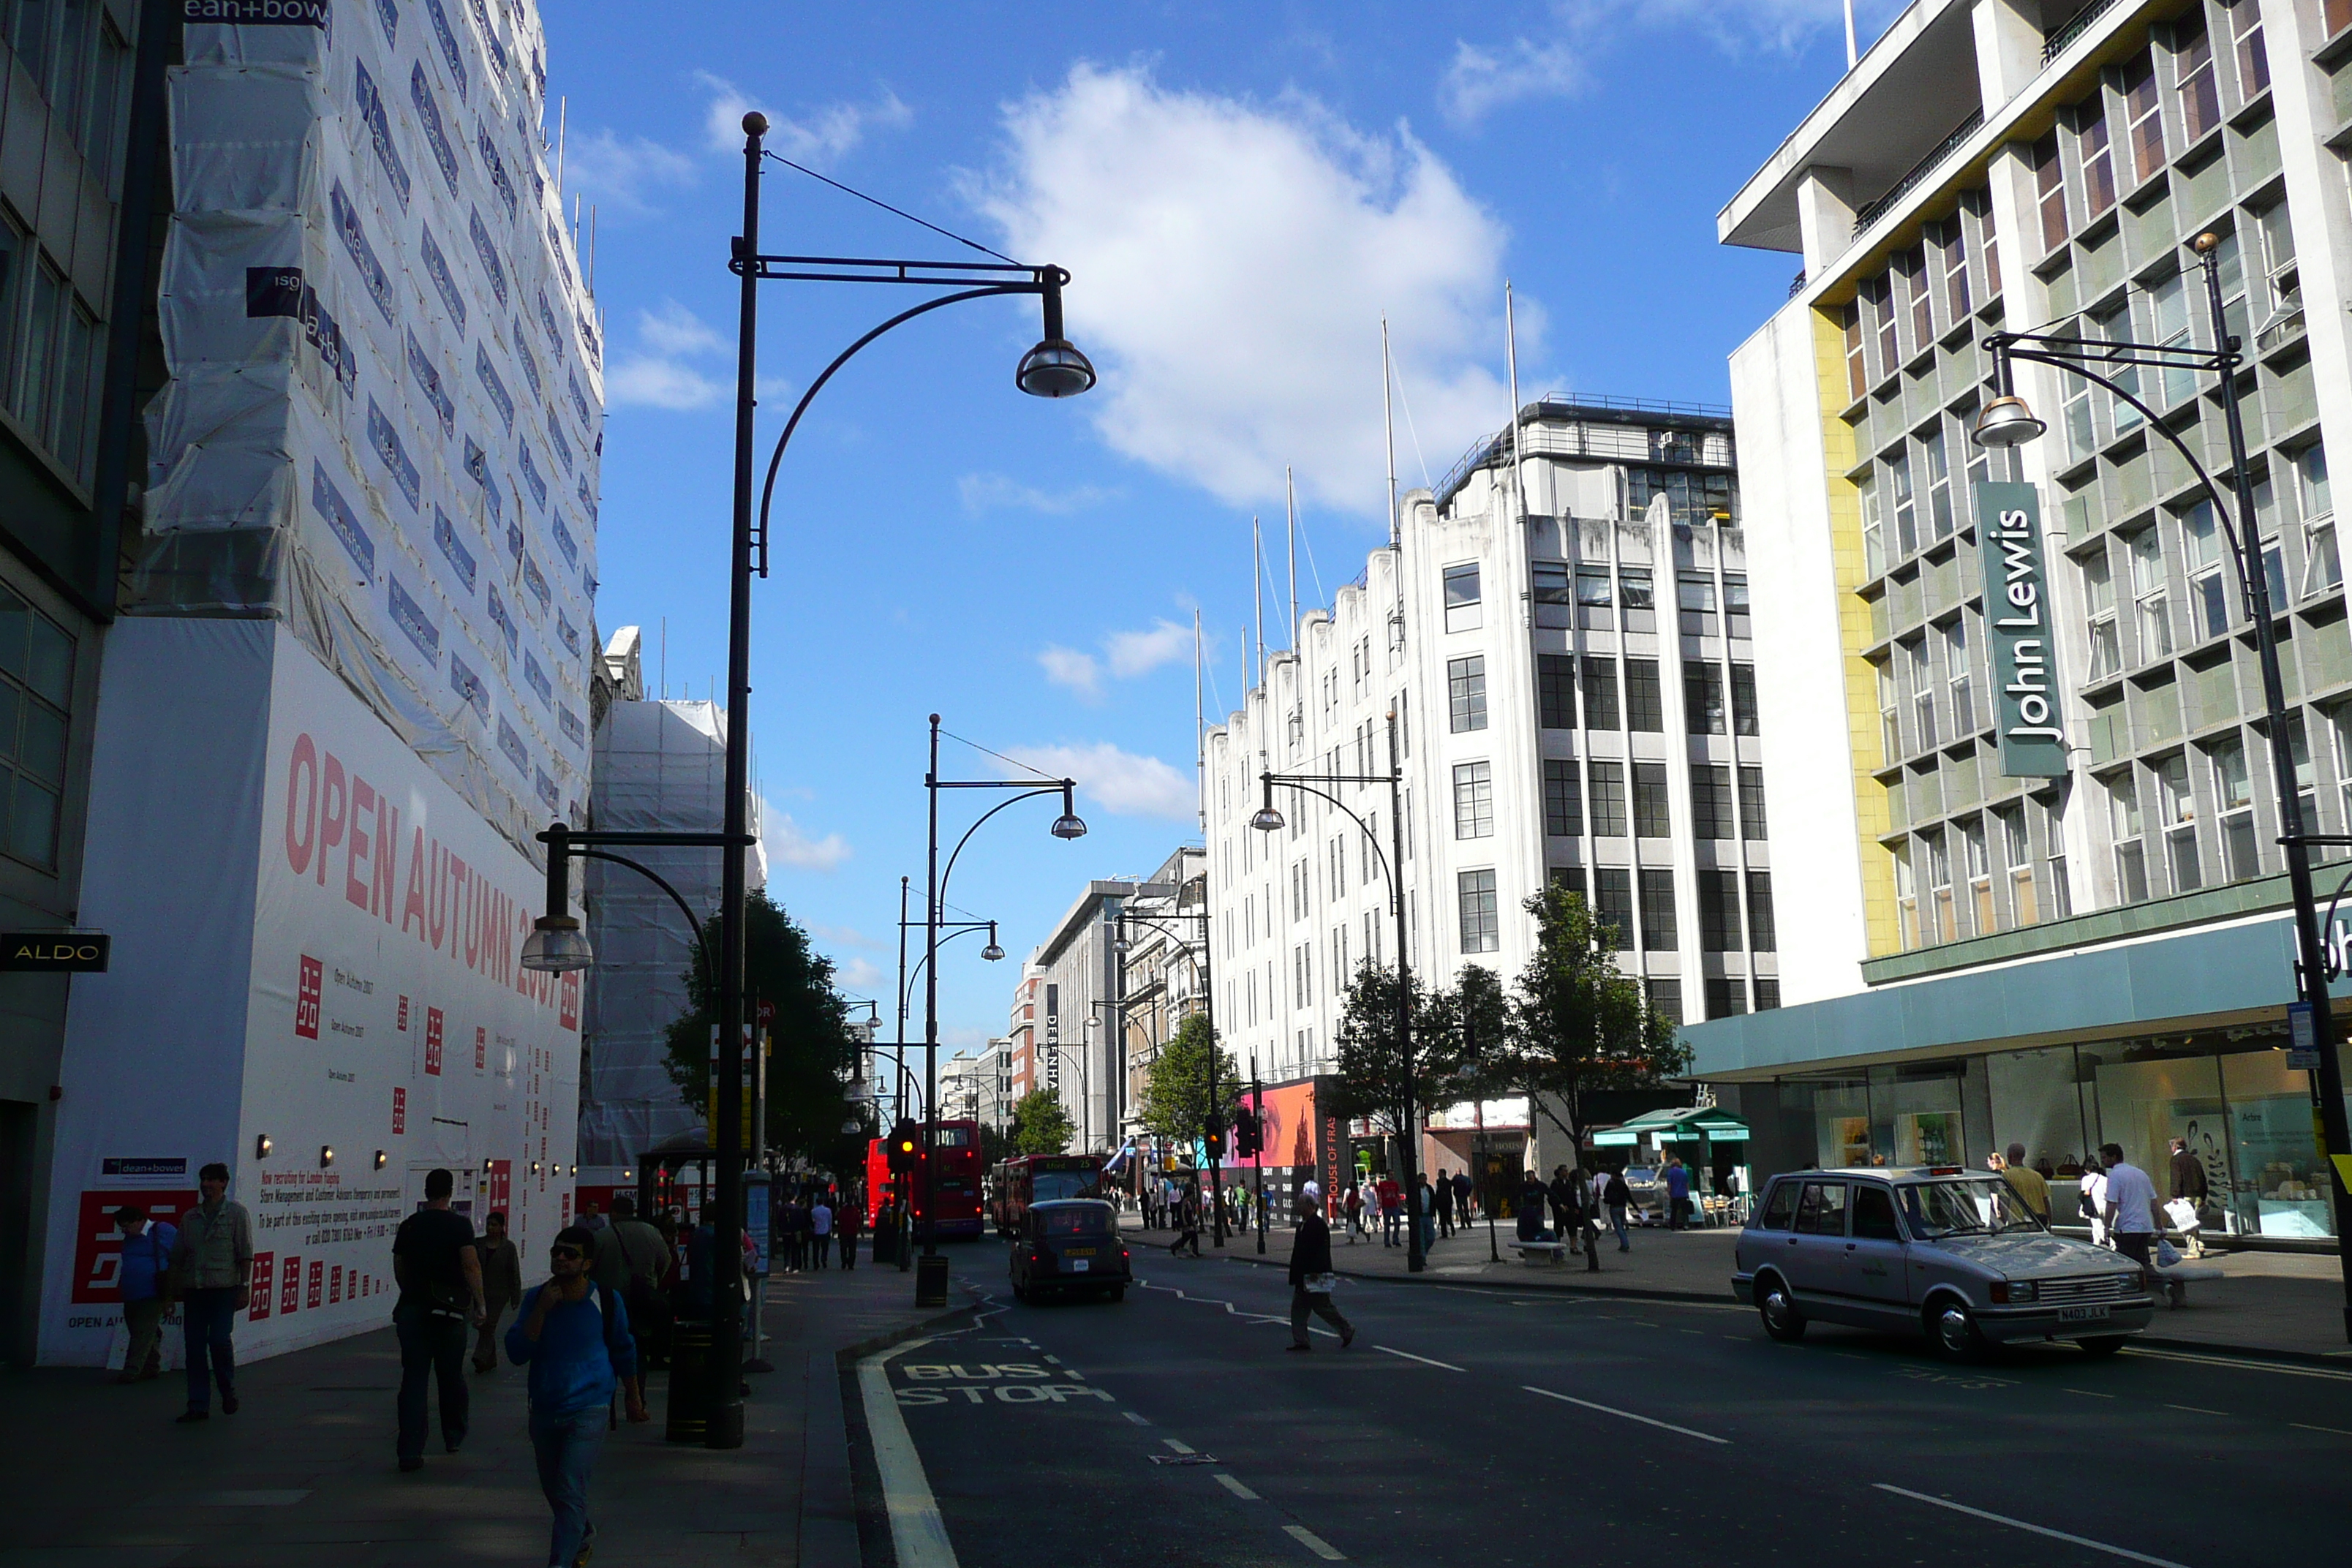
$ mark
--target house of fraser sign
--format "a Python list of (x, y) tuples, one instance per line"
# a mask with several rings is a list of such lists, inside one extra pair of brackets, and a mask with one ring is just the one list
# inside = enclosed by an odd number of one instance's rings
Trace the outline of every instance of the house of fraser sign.
[(2000, 773), (2015, 777), (2060, 777), (2067, 773), (2067, 745), (2062, 724), (2053, 622), (2041, 543), (2038, 494), (2032, 484), (1990, 481), (1977, 486), (1977, 526), (1982, 552), (1984, 615), (1999, 733)]

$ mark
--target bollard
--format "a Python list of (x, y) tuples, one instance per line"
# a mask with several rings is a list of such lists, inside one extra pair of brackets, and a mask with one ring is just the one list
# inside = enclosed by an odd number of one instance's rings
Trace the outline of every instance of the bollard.
[(709, 1320), (680, 1317), (672, 1327), (666, 1437), (668, 1442), (700, 1445), (706, 1441), (709, 1413), (709, 1373), (713, 1332)]

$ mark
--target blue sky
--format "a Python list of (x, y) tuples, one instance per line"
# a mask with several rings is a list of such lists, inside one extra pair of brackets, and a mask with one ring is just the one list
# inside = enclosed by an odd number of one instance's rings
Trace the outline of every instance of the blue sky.
[[(1055, 404), (1020, 395), (1010, 373), (1038, 331), (1034, 301), (955, 306), (877, 342), (819, 395), (779, 479), (773, 575), (756, 588), (752, 708), (775, 892), (840, 963), (845, 989), (890, 1004), (900, 875), (923, 887), (925, 720), (1079, 780), (1086, 839), (1051, 839), (1049, 804), (1014, 805), (973, 839), (948, 895), (961, 910), (1002, 921), (1008, 963), (983, 965), (971, 939), (941, 960), (942, 1039), (961, 1047), (1002, 1030), (1018, 964), (1090, 878), (1142, 875), (1193, 834), (1192, 613), (1200, 608), (1212, 651), (1212, 721), (1237, 699), (1251, 601), (1250, 516), (1266, 518), (1278, 574), (1285, 465), (1295, 468), (1302, 510), (1301, 602), (1351, 578), (1385, 534), (1379, 321), (1390, 317), (1401, 385), (1399, 480), (1418, 485), (1507, 419), (1502, 286), (1517, 289), (1520, 387), (1725, 403), (1726, 357), (1783, 299), (1796, 259), (1717, 247), (1713, 216), (1843, 69), (1840, 0), (1564, 0), (1549, 5), (1044, 4), (1021, 6), (670, 6), (656, 28), (632, 6), (547, 5), (551, 95), (565, 98), (564, 184), (595, 206), (595, 281), (609, 345), (598, 623), (645, 627), (648, 683), (664, 661), (672, 695), (707, 695), (724, 669), (735, 289), (723, 264), (740, 216), (740, 112), (761, 108), (778, 152), (1024, 260), (1067, 266), (1069, 329), (1104, 374), (1096, 393)], [(772, 283), (761, 291), (762, 451), (808, 379), (859, 333), (913, 300), (900, 290)], [(765, 184), (762, 250), (951, 259), (972, 253), (772, 163)], [(950, 744), (949, 776), (998, 776), (1002, 763)], [(992, 797), (970, 791), (946, 800), (950, 837)], [(1864, 45), (1898, 5), (1862, 0)]]

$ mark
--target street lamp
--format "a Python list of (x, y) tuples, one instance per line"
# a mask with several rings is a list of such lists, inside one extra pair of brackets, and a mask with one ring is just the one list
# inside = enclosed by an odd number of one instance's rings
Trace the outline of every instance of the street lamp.
[(1269, 835), (1286, 826), (1285, 817), (1274, 805), (1273, 791), (1277, 785), (1320, 798), (1341, 810), (1359, 826), (1379, 857), (1379, 836), (1350, 807), (1318, 785), (1388, 784), (1391, 797), (1391, 847), (1381, 861), (1391, 896), (1397, 956), (1397, 1021), (1401, 1061), (1399, 1146), (1407, 1215), (1409, 1272), (1421, 1272), (1424, 1268), (1416, 1174), (1418, 1131), (1414, 1124), (1411, 1022), (1412, 1002), (1404, 887), (1402, 882), (1402, 781), (1396, 711), (1392, 709), (1385, 715), (1390, 768), (1383, 775), (1338, 775), (1261, 773), (1264, 804), (1250, 819), (1250, 826)]
[[(2220, 236), (2206, 231), (2192, 241), (2204, 279), (2213, 349), (2088, 340), (2044, 332), (1996, 332), (1983, 340), (1993, 359), (1996, 395), (1980, 416), (1974, 436), (1981, 446), (2010, 448), (2041, 437), (2047, 427), (2011, 386), (2011, 363), (2021, 360), (2050, 366), (2098, 384), (2139, 411), (2151, 429), (2170, 444), (2205, 487), (2229, 546), (2245, 611), (2252, 624), (2264, 694), (2266, 734), (2296, 930), (2296, 984), (2302, 1001), (2289, 1009), (2293, 1034), (2307, 1026), (2317, 1064), (2319, 1121), (2331, 1169), (2347, 1337), (2352, 1341), (2352, 1253), (2343, 1234), (2352, 1215), (2352, 1136), (2347, 1136), (2343, 1075), (2328, 989), (2328, 972), (2307, 854), (2312, 846), (2352, 846), (2352, 837), (2315, 835), (2305, 830), (2289, 735), (2291, 726), (2266, 574), (2256, 553), (2261, 534), (2235, 376), (2242, 360), (2241, 342), (2228, 331), (2220, 276)], [(2189, 444), (2128, 387), (2085, 366), (2088, 361), (2179, 371), (2210, 371), (2219, 375), (2237, 512), (2233, 522), (2229, 497)]]

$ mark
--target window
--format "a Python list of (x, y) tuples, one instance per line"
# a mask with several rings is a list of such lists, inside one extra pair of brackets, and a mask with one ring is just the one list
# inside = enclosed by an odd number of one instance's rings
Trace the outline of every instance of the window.
[(1594, 761), (1590, 765), (1591, 833), (1598, 837), (1622, 837), (1627, 836), (1628, 824), (1623, 764), (1616, 762)]
[(2198, 502), (2181, 520), (2189, 600), (2199, 638), (2217, 637), (2227, 630), (2230, 619), (2215, 513), (2210, 500)]
[(1675, 1026), (1683, 1022), (1682, 996), (1679, 980), (1671, 977), (1650, 978), (1643, 982), (1644, 994), (1650, 1010)]
[(1711, 636), (1717, 631), (1717, 597), (1714, 579), (1707, 572), (1684, 571), (1676, 575), (1680, 629), (1685, 636)]
[[(2209, 750), (2219, 820), (2225, 877), (2231, 880), (2247, 879), (2261, 875), (2261, 859), (2253, 811), (2252, 785), (2243, 741), (2235, 735), (2215, 742)], [(2307, 822), (2306, 831), (2316, 826)]]
[(1916, 246), (1901, 258), (1899, 265), (1909, 309), (1913, 353), (1917, 353), (1932, 346), (1936, 336), (1934, 318), (1924, 246)]
[(76, 647), (70, 635), (4, 586), (0, 586), (0, 847), (13, 858), (47, 871), (56, 867), (60, 798), (65, 767)]
[(1710, 1019), (1738, 1016), (1747, 1012), (1745, 988), (1738, 977), (1707, 976), (1704, 982), (1704, 987), (1706, 1016)]
[(1575, 661), (1572, 656), (1561, 654), (1540, 654), (1537, 656), (1537, 674), (1540, 728), (1549, 729), (1572, 729), (1575, 725)]
[[(2110, 134), (2102, 104), (2078, 131), (2077, 150), (2083, 172), (2086, 222), (2098, 217), (2113, 206), (2117, 194), (2113, 168)], [(2158, 132), (2160, 145), (2160, 125)]]
[(1980, 817), (1972, 817), (1957, 824), (1961, 841), (1974, 934), (1994, 932), (1999, 927), (1985, 821)]
[(2090, 664), (2087, 679), (2095, 682), (2118, 673), (2122, 668), (2114, 585), (2105, 547), (2102, 542), (2078, 563), (2088, 619)]
[(1767, 838), (1763, 770), (1759, 765), (1741, 765), (1738, 771), (1738, 805), (1745, 840), (1762, 843)]
[(1475, 655), (1448, 659), (1450, 730), (1455, 733), (1483, 731), (1487, 727), (1484, 656)]
[(1739, 879), (1737, 870), (1700, 869), (1697, 876), (1702, 951), (1714, 954), (1742, 950)]
[(1727, 840), (1736, 838), (1730, 766), (1721, 764), (1693, 763), (1690, 770), (1693, 802), (1693, 837), (1702, 840)]
[(2186, 142), (2193, 143), (2220, 123), (2221, 110), (2210, 38), (2201, 26), (2179, 42), (2174, 63), (2177, 97)]
[(1586, 655), (1582, 666), (1585, 724), (1588, 729), (1614, 731), (1622, 728), (1615, 659), (1612, 657)]
[(2145, 847), (2142, 842), (2142, 818), (2134, 777), (2128, 769), (2106, 782), (2116, 866), (2118, 900), (2127, 902), (2144, 901), (2148, 896)]
[(2170, 654), (2174, 648), (2168, 595), (2168, 580), (2162, 554), (2158, 528), (2150, 524), (2126, 541), (2130, 557), (2133, 589), (2137, 610), (2138, 641), (2137, 657), (2141, 664)]
[(1946, 676), (1955, 737), (1972, 734), (1979, 727), (1972, 707), (1972, 672), (1966, 616), (1962, 615), (1942, 629)]
[(1724, 573), (1723, 579), (1727, 637), (1737, 639), (1749, 638), (1751, 635), (1749, 594), (1748, 580), (1744, 573)]
[(1914, 749), (1922, 752), (1931, 750), (1937, 744), (1935, 696), (1935, 680), (1927, 643), (1923, 637), (1903, 645), (1913, 709), (1914, 731)]
[(2172, 890), (2177, 894), (2192, 891), (2202, 886), (2196, 825), (2196, 808), (2187, 758), (2178, 752), (2154, 764), (2160, 818)]
[(1658, 661), (1653, 658), (1628, 658), (1625, 661), (1626, 706), (1627, 729), (1639, 732), (1664, 732), (1663, 701)]
[(2239, 92), (2242, 101), (2250, 101), (2270, 88), (2270, 77), (2263, 40), (2260, 0), (2228, 0), (2238, 71)]
[(1531, 564), (1531, 594), (1535, 610), (1535, 625), (1540, 628), (1562, 629), (1572, 626), (1572, 592), (1570, 569), (1564, 562), (1536, 562)]
[(1918, 546), (1916, 510), (1907, 449), (1899, 448), (1889, 468), (1898, 558), (1906, 558), (1916, 552)]
[(1624, 567), (1621, 570), (1619, 590), (1623, 629), (1635, 632), (1654, 632), (1655, 628), (1654, 586), (1649, 568)]
[(1579, 837), (1583, 832), (1581, 794), (1575, 762), (1563, 759), (1545, 759), (1543, 763), (1544, 798), (1546, 832), (1549, 837)]
[(1759, 953), (1776, 952), (1776, 929), (1771, 896), (1770, 872), (1752, 870), (1748, 873), (1747, 909), (1750, 949)]
[(1494, 831), (1491, 763), (1484, 762), (1456, 764), (1453, 769), (1454, 832), (1457, 840), (1491, 837)]
[(2160, 96), (2153, 61), (2145, 52), (2129, 68), (2124, 85), (2128, 144), (2131, 150), (2134, 184), (2149, 179), (2160, 170), (2165, 163), (2166, 150)]
[(1867, 394), (1869, 374), (1864, 345), (1861, 308), (1858, 301), (1846, 309), (1844, 333), (1845, 353), (1850, 397), (1857, 402)]
[[(1630, 871), (1622, 868), (1601, 867), (1593, 868), (1594, 888), (1593, 909), (1596, 923), (1614, 933), (1615, 951), (1632, 951), (1634, 928)], [(1605, 948), (1609, 943), (1608, 936), (1599, 938)]]
[(1752, 664), (1735, 663), (1730, 666), (1730, 688), (1734, 729), (1735, 733), (1741, 736), (1757, 736), (1759, 732), (1755, 668)]
[(1496, 873), (1492, 869), (1460, 872), (1457, 879), (1460, 912), (1461, 951), (1467, 954), (1498, 951), (1499, 932)]
[(1951, 537), (1956, 526), (1945, 432), (1939, 427), (1922, 443), (1928, 478), (1930, 520), (1933, 540), (1939, 541)]
[(1445, 630), (1450, 633), (1479, 629), (1481, 623), (1479, 567), (1475, 563), (1444, 568), (1443, 577)]
[(2333, 525), (2331, 495), (2324, 446), (2315, 442), (2295, 455), (2292, 460), (2295, 474), (2297, 497), (2303, 522), (2305, 558), (2302, 591), (2305, 596), (2339, 584), (2342, 577), (2338, 551)]
[(1940, 245), (1945, 305), (1948, 320), (1956, 326), (1966, 321), (1971, 310), (1966, 232), (1958, 216), (1946, 225)]
[(1574, 587), (1577, 607), (1577, 625), (1589, 629), (1611, 629), (1614, 626), (1612, 583), (1606, 566), (1580, 565), (1576, 570)]
[(2070, 233), (2062, 160), (2058, 135), (2053, 132), (2032, 147), (2042, 241), (2045, 253), (2063, 244)]
[(1633, 764), (1634, 830), (1637, 837), (1664, 838), (1671, 837), (1667, 764), (1637, 762)]
[(1642, 946), (1645, 952), (1670, 952), (1678, 948), (1678, 938), (1673, 871), (1645, 868), (1640, 872)]

